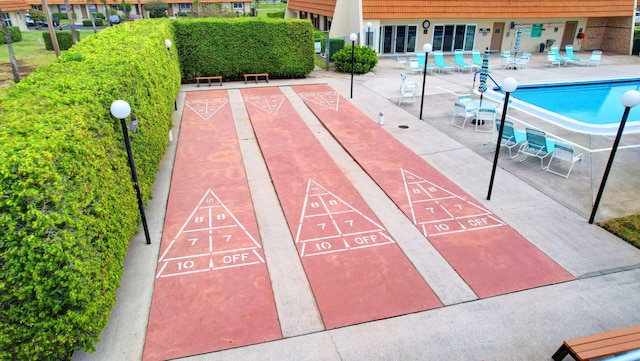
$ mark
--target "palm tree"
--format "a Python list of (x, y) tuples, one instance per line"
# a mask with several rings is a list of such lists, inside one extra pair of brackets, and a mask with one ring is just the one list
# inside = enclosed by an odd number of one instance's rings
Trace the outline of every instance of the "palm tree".
[[(95, 19), (91, 11), (89, 0), (86, 0), (86, 5), (87, 11), (89, 14), (92, 26), (94, 33), (97, 33), (97, 31), (95, 23)], [(96, 5), (96, 9), (97, 11), (97, 7)]]
[[(2, 21), (1, 25), (7, 44), (14, 80), (15, 83), (18, 83), (20, 80), (19, 70), (13, 49), (11, 39), (6, 23)], [(1, 7), (0, 9), (0, 14), (3, 14)]]

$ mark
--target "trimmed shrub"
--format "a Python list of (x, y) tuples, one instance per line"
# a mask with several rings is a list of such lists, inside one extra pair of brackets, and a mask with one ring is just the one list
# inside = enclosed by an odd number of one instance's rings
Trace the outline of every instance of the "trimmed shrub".
[[(65, 12), (62, 12), (58, 13), (52, 13), (51, 16), (60, 20), (67, 20), (68, 18), (67, 13)], [(72, 19), (76, 19), (76, 13), (74, 12), (72, 12)]]
[[(11, 26), (7, 27), (10, 37), (12, 43), (22, 41), (22, 34), (18, 27), (16, 26)], [(3, 34), (0, 31), (0, 45), (2, 44), (6, 44), (6, 40)]]
[(279, 18), (284, 19), (286, 11), (284, 10), (280, 11), (275, 11), (267, 13), (267, 17), (270, 18)]
[(193, 82), (196, 76), (220, 75), (227, 79), (240, 79), (245, 73), (269, 73), (272, 78), (302, 77), (310, 73), (314, 68), (313, 28), (309, 21), (299, 20), (258, 19), (252, 18), (218, 19), (202, 18), (204, 19), (177, 19), (173, 22), (183, 82)]
[(105, 20), (106, 18), (104, 14), (100, 12), (96, 12), (92, 14), (95, 19), (100, 19)]
[(93, 350), (114, 306), (129, 242), (137, 230), (139, 214), (119, 121), (110, 115), (110, 105), (116, 98), (130, 102), (132, 113), (129, 118), (138, 120), (138, 131), (129, 135), (144, 201), (149, 199), (159, 163), (166, 149), (175, 101), (180, 85), (178, 57), (169, 55), (164, 45), (164, 39), (173, 39), (169, 19), (152, 22), (130, 22), (93, 34), (66, 52), (50, 65), (40, 67), (19, 83), (12, 86), (0, 102), (0, 263), (0, 360), (68, 360), (73, 349)]
[[(68, 50), (74, 45), (71, 30), (67, 31), (55, 31), (56, 37), (58, 41), (58, 45), (60, 50)], [(42, 34), (45, 45), (45, 50), (54, 50), (53, 43), (51, 37), (50, 32), (43, 32)], [(77, 31), (78, 41), (80, 41), (80, 33)]]
[[(354, 63), (353, 68), (354, 73), (361, 74), (367, 73), (376, 66), (378, 61), (377, 55), (371, 48), (356, 45), (354, 48)], [(352, 64), (352, 46), (350, 44), (336, 53), (333, 57), (334, 64), (337, 70), (343, 72), (351, 72)]]
[[(87, 27), (91, 27), (92, 25), (91, 20), (89, 19), (84, 19), (82, 22), (83, 26)], [(100, 26), (104, 25), (104, 23), (103, 19), (97, 18), (96, 19), (95, 17), (94, 22), (96, 26)]]

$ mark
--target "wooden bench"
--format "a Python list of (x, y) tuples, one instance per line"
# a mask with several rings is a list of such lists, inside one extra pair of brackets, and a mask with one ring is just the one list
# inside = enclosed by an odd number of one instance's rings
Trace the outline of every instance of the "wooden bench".
[(246, 85), (248, 78), (254, 78), (256, 83), (258, 83), (259, 77), (264, 77), (266, 82), (268, 83), (269, 81), (269, 74), (267, 73), (259, 73), (255, 74), (244, 74), (245, 82)]
[(211, 85), (211, 80), (215, 80), (219, 81), (220, 86), (222, 86), (222, 76), (198, 76), (200, 77), (196, 77), (197, 86), (198, 88), (201, 80), (203, 81), (206, 80), (208, 81), (209, 88)]
[(593, 359), (622, 353), (638, 349), (640, 349), (640, 326), (627, 328), (568, 340), (565, 340), (562, 346), (556, 351), (552, 357), (556, 361), (562, 361), (567, 355), (571, 355), (574, 359), (580, 361)]

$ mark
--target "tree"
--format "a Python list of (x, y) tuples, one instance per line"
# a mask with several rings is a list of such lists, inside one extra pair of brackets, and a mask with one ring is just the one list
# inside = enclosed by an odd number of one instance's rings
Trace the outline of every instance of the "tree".
[[(14, 80), (15, 83), (19, 83), (20, 79), (19, 71), (12, 45), (11, 37), (8, 30), (6, 23), (2, 21), (1, 25), (5, 38), (8, 49)], [(3, 14), (1, 7), (0, 9), (0, 14)]]
[(154, 2), (150, 2), (143, 5), (143, 9), (148, 11), (150, 13), (149, 16), (151, 18), (160, 18), (167, 17), (167, 15), (166, 11), (168, 10), (169, 6), (168, 4), (163, 2), (156, 1)]
[(71, 7), (69, 3), (69, 0), (64, 0), (65, 7), (67, 16), (69, 23), (70, 28), (72, 35), (72, 39), (74, 44), (77, 44), (77, 35), (73, 18), (71, 11)]
[[(97, 27), (96, 29), (94, 14), (91, 13), (90, 5), (89, 0), (86, 0), (86, 9), (89, 14), (90, 14), (90, 18), (92, 26), (94, 33), (97, 33)], [(97, 11), (97, 7), (96, 5), (96, 9)]]
[(40, 29), (41, 24), (46, 18), (44, 12), (33, 8), (28, 10), (29, 17), (35, 22), (37, 30), (38, 29)]

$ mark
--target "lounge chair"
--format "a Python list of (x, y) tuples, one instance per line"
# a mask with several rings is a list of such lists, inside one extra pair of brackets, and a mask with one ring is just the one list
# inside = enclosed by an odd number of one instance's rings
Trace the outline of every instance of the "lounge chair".
[(566, 45), (565, 48), (565, 52), (568, 58), (576, 62), (581, 62), (585, 60), (585, 59), (578, 57), (577, 58), (574, 54), (572, 45)]
[(433, 53), (434, 57), (434, 61), (436, 68), (442, 72), (448, 71), (452, 72), (456, 68), (444, 62), (444, 56), (442, 51), (436, 51)]
[(462, 50), (458, 49), (454, 51), (454, 59), (455, 65), (460, 72), (464, 71), (469, 70), (470, 72), (474, 70), (476, 66), (465, 62), (464, 59), (464, 54)]
[(518, 151), (519, 158), (519, 162), (522, 162), (530, 156), (539, 158), (541, 162), (541, 169), (544, 170), (544, 159), (550, 156), (553, 152), (554, 142), (546, 138), (546, 132), (536, 129), (527, 127), (525, 130), (526, 136), (526, 140), (520, 147)]
[[(474, 118), (476, 113), (475, 109), (468, 108), (463, 104), (456, 102), (454, 104), (454, 113), (451, 124), (452, 125), (461, 129), (463, 129), (466, 123), (469, 118)], [(462, 117), (463, 119), (461, 124), (455, 122), (457, 117)]]
[(554, 45), (550, 47), (550, 52), (554, 54), (557, 60), (559, 60), (561, 64), (567, 65), (571, 65), (574, 64), (574, 60), (570, 58), (561, 56), (559, 53), (559, 49), (558, 46)]
[(585, 63), (585, 65), (590, 65), (599, 66), (602, 54), (602, 51), (598, 50), (593, 50), (590, 59), (584, 61)]
[[(515, 158), (518, 154), (512, 155), (512, 149), (526, 141), (526, 135), (524, 132), (515, 130), (512, 122), (506, 119), (504, 123), (505, 124), (502, 136), (500, 145), (506, 147), (509, 151), (509, 156), (511, 159)], [(496, 132), (492, 141), (488, 144), (489, 146), (494, 145), (490, 149), (491, 152), (495, 151), (495, 146), (497, 142), (502, 121), (498, 118), (495, 123)]]
[(416, 57), (411, 57), (409, 61), (409, 67), (411, 70), (412, 74), (413, 74), (417, 73), (422, 74), (423, 69), (424, 68), (419, 65), (418, 58)]
[(497, 115), (495, 108), (481, 108), (477, 110), (475, 121), (475, 129), (477, 133), (479, 131), (478, 127), (486, 124), (490, 127), (489, 130), (479, 130), (485, 132), (493, 132), (496, 119)]
[(398, 55), (396, 55), (396, 59), (397, 61), (396, 65), (396, 69), (401, 68), (402, 68), (406, 67), (407, 63), (407, 59), (406, 58), (402, 58)]
[(558, 65), (559, 68), (561, 64), (561, 60), (557, 59), (555, 54), (551, 52), (548, 52), (547, 55), (547, 64), (549, 64), (552, 68), (554, 65)]
[[(417, 57), (418, 65), (425, 69), (425, 62), (427, 61), (426, 54), (424, 53), (417, 53), (416, 55)], [(433, 72), (435, 69), (432, 65), (426, 64), (426, 71), (431, 71), (433, 74)]]
[(479, 50), (474, 50), (472, 51), (472, 55), (473, 63), (479, 68), (483, 67), (482, 66), (483, 60), (481, 54)]
[[(548, 164), (545, 170), (568, 179), (573, 167), (576, 163), (580, 163), (580, 171), (582, 171), (583, 158), (583, 154), (581, 153), (576, 156), (573, 145), (563, 142), (559, 141), (555, 141), (554, 149)], [(561, 162), (565, 162), (569, 163), (569, 167), (565, 174), (559, 170), (554, 170), (550, 168), (554, 160)]]

